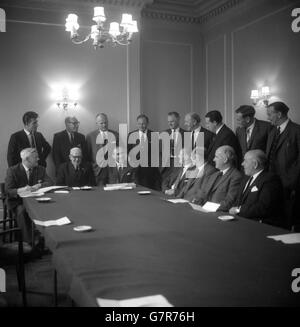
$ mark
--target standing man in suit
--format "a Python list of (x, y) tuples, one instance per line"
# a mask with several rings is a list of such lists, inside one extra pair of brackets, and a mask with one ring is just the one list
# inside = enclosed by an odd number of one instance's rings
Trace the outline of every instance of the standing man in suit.
[(219, 171), (214, 173), (209, 177), (205, 183), (204, 182), (196, 195), (193, 202), (197, 204), (204, 205), (207, 201), (221, 204), (217, 211), (227, 211), (233, 206), (236, 201), (242, 177), (241, 173), (235, 168), (236, 156), (234, 149), (230, 146), (225, 145), (218, 148), (215, 153), (215, 159), (214, 157), (215, 166)]
[(8, 168), (6, 178), (5, 185), (8, 198), (8, 206), (17, 222), (18, 227), (21, 228), (24, 241), (30, 243), (32, 246), (32, 237), (33, 231), (32, 226), (32, 222), (27, 213), (23, 204), (22, 198), (19, 196), (25, 192), (36, 191), (42, 187), (47, 187), (53, 184), (52, 180), (48, 176), (44, 167), (39, 165), (38, 164), (38, 154), (35, 148), (25, 148), (20, 152), (21, 163)]
[(270, 123), (255, 118), (255, 110), (252, 106), (246, 105), (241, 105), (236, 111), (236, 119), (238, 127), (236, 131), (236, 135), (238, 139), (241, 150), (241, 155), (243, 159), (245, 155), (249, 150), (259, 149), (265, 152), (266, 150), (268, 135), (271, 129)]
[(137, 174), (137, 168), (133, 168), (130, 164), (127, 159), (127, 154), (124, 148), (120, 147), (118, 147), (114, 149), (113, 154), (112, 156), (115, 161), (115, 166), (113, 167), (109, 167), (108, 170), (108, 182), (109, 184), (130, 183), (137, 183), (136, 172)]
[[(164, 143), (162, 138), (160, 146), (160, 154), (162, 166), (161, 170), (162, 184), (164, 180), (174, 169), (176, 170), (174, 163), (176, 157), (178, 157), (179, 152), (184, 146), (184, 134), (185, 130), (180, 127), (180, 116), (178, 112), (169, 112), (167, 117), (168, 121), (169, 129), (163, 132), (168, 134), (170, 139), (169, 143), (170, 149), (170, 154), (166, 156), (166, 152), (164, 150), (165, 143)], [(167, 161), (163, 160), (164, 156), (165, 154)]]
[[(138, 184), (152, 189), (159, 190), (161, 189), (161, 176), (158, 167), (156, 167), (152, 167), (152, 158), (151, 154), (152, 144), (152, 135), (150, 135), (154, 132), (148, 129), (149, 121), (148, 117), (144, 114), (142, 114), (137, 117), (137, 127), (138, 129), (128, 134), (128, 148), (129, 154), (131, 150), (137, 146), (141, 150), (137, 153), (136, 158), (132, 158), (129, 155), (129, 160), (133, 162), (137, 160), (141, 162), (140, 163), (137, 168), (137, 178)], [(159, 143), (157, 143), (157, 150), (155, 154), (157, 155), (156, 161), (158, 166), (159, 162)], [(131, 143), (135, 141), (135, 145)]]
[(223, 122), (223, 117), (219, 111), (209, 111), (205, 116), (206, 124), (206, 128), (215, 134), (214, 142), (211, 145), (208, 150), (208, 162), (213, 163), (215, 157), (215, 153), (218, 148), (224, 145), (231, 146), (234, 150), (237, 158), (237, 162), (240, 157), (240, 149), (238, 141), (235, 135), (231, 129), (226, 126)]
[(69, 157), (69, 162), (65, 162), (61, 164), (58, 170), (56, 181), (56, 185), (60, 185), (62, 186), (66, 185), (70, 187), (95, 186), (95, 179), (92, 167), (89, 162), (84, 162), (81, 148), (75, 147), (70, 150)]
[(242, 183), (239, 191), (239, 195), (234, 207), (229, 210), (230, 214), (236, 215), (274, 225), (282, 226), (283, 210), (283, 205), (282, 201), (283, 193), (282, 185), (279, 177), (273, 173), (267, 172), (267, 158), (265, 154), (262, 150), (250, 150), (245, 155), (242, 165), (244, 169), (246, 177)]
[(82, 161), (87, 161), (87, 148), (85, 139), (84, 135), (78, 132), (79, 122), (75, 116), (71, 117), (69, 116), (65, 118), (65, 122), (66, 130), (54, 134), (52, 151), (53, 157), (54, 162), (56, 167), (56, 173), (58, 170), (60, 165), (69, 161), (70, 150), (75, 147), (78, 147), (82, 149)]
[(24, 129), (15, 133), (11, 135), (10, 140), (8, 145), (7, 158), (8, 166), (10, 167), (15, 165), (21, 162), (20, 153), (23, 149), (31, 147), (36, 149), (38, 154), (39, 159), (38, 164), (42, 166), (46, 167), (46, 159), (51, 150), (51, 147), (44, 137), (40, 132), (37, 132), (38, 124), (38, 114), (32, 111), (28, 111), (23, 115), (23, 119)]
[(278, 175), (282, 182), (284, 190), (285, 210), (287, 221), (287, 227), (290, 228), (294, 225), (293, 216), (291, 211), (294, 201), (300, 174), (300, 126), (289, 119), (288, 114), (289, 108), (282, 102), (276, 102), (269, 105), (267, 109), (268, 119), (275, 128), (270, 132), (267, 143), (267, 155), (269, 163), (269, 171)]
[[(191, 151), (195, 149), (195, 148), (199, 146), (204, 146), (207, 151), (213, 142), (214, 138), (214, 134), (200, 125), (201, 121), (201, 120), (200, 116), (196, 113), (193, 112), (188, 114), (185, 117), (185, 125), (188, 132), (191, 132), (190, 139), (189, 141), (190, 145)], [(204, 139), (204, 144), (201, 144), (200, 139), (200, 133), (203, 133)], [(189, 148), (187, 147), (187, 143), (185, 140), (185, 144), (184, 147)]]
[(119, 141), (119, 137), (118, 133), (112, 130), (108, 129), (108, 119), (107, 115), (103, 113), (96, 114), (96, 123), (97, 129), (87, 135), (86, 139), (88, 156), (88, 160), (92, 163), (97, 186), (106, 184), (106, 182), (108, 175), (108, 161), (113, 159), (110, 157), (114, 148), (117, 146)]

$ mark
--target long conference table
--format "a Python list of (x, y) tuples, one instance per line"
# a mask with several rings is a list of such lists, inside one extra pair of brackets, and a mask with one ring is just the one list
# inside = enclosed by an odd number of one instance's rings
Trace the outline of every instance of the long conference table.
[[(52, 258), (54, 268), (68, 288), (70, 297), (79, 306), (97, 306), (96, 298), (114, 299), (119, 300), (161, 294), (175, 307), (222, 306), (297, 306), (300, 302), (300, 293), (293, 293), (291, 286), (293, 281), (292, 272), (295, 268), (300, 268), (300, 244), (288, 245), (267, 238), (267, 236), (285, 234), (284, 230), (239, 217), (232, 221), (225, 222), (218, 219), (219, 213), (204, 213), (195, 211), (187, 204), (175, 204), (165, 201), (163, 194), (152, 190), (151, 195), (141, 195), (136, 192), (147, 189), (139, 187), (133, 190), (107, 191), (97, 188), (87, 191), (77, 191), (71, 190), (69, 194), (48, 193), (52, 200), (48, 203), (40, 203), (34, 198), (23, 199), (31, 219), (52, 220), (67, 216), (72, 223), (64, 226), (46, 227), (37, 227), (42, 231), (47, 245), (53, 253)], [(72, 229), (79, 225), (91, 225), (93, 230), (83, 233), (77, 232)]]

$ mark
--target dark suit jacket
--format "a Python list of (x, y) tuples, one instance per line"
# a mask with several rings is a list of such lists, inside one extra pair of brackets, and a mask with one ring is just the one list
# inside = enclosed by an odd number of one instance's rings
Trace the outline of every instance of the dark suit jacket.
[(211, 175), (217, 171), (216, 168), (211, 165), (207, 163), (206, 163), (204, 167), (203, 174), (198, 178), (193, 178), (189, 180), (183, 188), (178, 195), (178, 197), (183, 198), (191, 202), (196, 198), (198, 192), (201, 188), (203, 184), (205, 184), (208, 179)]
[(108, 170), (108, 182), (109, 184), (128, 183), (137, 183), (136, 172), (137, 174), (137, 168), (133, 168), (129, 166), (126, 167), (124, 167), (120, 172), (117, 167), (109, 167)]
[(221, 203), (218, 211), (227, 211), (233, 206), (237, 199), (241, 180), (242, 180), (242, 175), (236, 168), (231, 168), (219, 179), (219, 171), (212, 174), (202, 186), (198, 193), (196, 195), (194, 202), (203, 205), (208, 201), (217, 203)]
[[(26, 171), (21, 163), (14, 166), (8, 168), (6, 177), (5, 184), (6, 191), (8, 195), (8, 204), (11, 210), (17, 206), (17, 205), (22, 204), (22, 198), (19, 197), (17, 193), (17, 189), (24, 187), (30, 183), (27, 178)], [(33, 167), (32, 178), (32, 185), (40, 183), (42, 184), (42, 187), (46, 187), (52, 185), (53, 183), (49, 176), (46, 173), (45, 168), (41, 166)]]
[[(207, 151), (208, 151), (209, 147), (210, 148), (214, 141), (215, 135), (215, 134), (205, 128), (201, 126), (200, 130), (201, 131), (199, 132), (204, 134), (204, 146)], [(200, 137), (201, 134), (198, 134), (198, 138), (195, 140), (194, 140), (198, 146), (201, 146)], [(188, 148), (191, 148), (187, 146), (185, 146)], [(207, 159), (206, 157), (205, 159)], [(191, 145), (192, 147), (192, 144)]]
[(261, 220), (264, 222), (283, 227), (281, 223), (281, 220), (283, 216), (283, 188), (279, 177), (275, 174), (264, 171), (263, 170), (247, 190), (243, 194), (243, 191), (249, 179), (247, 176), (241, 184), (239, 191), (239, 196), (235, 206), (241, 206), (239, 216), (256, 220)]
[[(143, 167), (141, 166), (137, 167), (136, 177), (137, 179), (137, 183), (141, 185), (152, 189), (159, 190), (161, 189), (161, 176), (158, 167), (151, 167), (151, 160), (152, 162), (151, 151), (152, 144), (151, 135), (152, 131), (148, 129), (147, 132), (148, 160), (147, 161), (149, 167)], [(140, 141), (138, 137), (135, 144), (129, 144), (128, 142), (128, 154), (135, 147), (140, 143)], [(138, 133), (138, 129), (129, 133), (128, 138), (133, 134)], [(156, 153), (157, 157), (157, 162), (159, 165), (159, 153)]]
[(214, 160), (216, 150), (220, 147), (226, 145), (232, 146), (235, 151), (238, 159), (241, 157), (240, 154), (240, 147), (237, 139), (235, 135), (232, 130), (225, 125), (224, 125), (219, 132), (215, 137), (213, 142), (209, 148), (208, 151), (208, 156), (207, 161), (212, 164), (214, 165), (213, 158)]
[(57, 170), (62, 163), (69, 162), (69, 157), (70, 149), (74, 147), (78, 147), (81, 148), (83, 157), (83, 161), (87, 161), (87, 148), (86, 144), (85, 137), (83, 134), (76, 132), (74, 134), (74, 142), (75, 143), (71, 144), (68, 133), (66, 130), (65, 130), (58, 133), (54, 134), (52, 151), (53, 157), (54, 162)]
[(255, 123), (251, 136), (249, 147), (247, 147), (247, 140), (246, 129), (244, 128), (237, 128), (236, 133), (236, 135), (238, 139), (241, 150), (241, 158), (242, 160), (244, 156), (247, 151), (252, 150), (259, 149), (265, 152), (266, 152), (267, 143), (268, 135), (272, 128), (271, 124), (268, 122), (256, 119), (255, 118)]
[(70, 187), (94, 186), (96, 185), (92, 167), (90, 163), (86, 162), (82, 162), (78, 171), (75, 171), (74, 167), (71, 162), (68, 162), (61, 164), (58, 170), (58, 172), (56, 180), (56, 185), (60, 185), (62, 186), (66, 185)]
[(178, 173), (176, 178), (173, 184), (171, 184), (171, 187), (174, 183), (175, 187), (174, 190), (175, 190), (174, 194), (177, 198), (179, 195), (185, 187), (187, 183), (192, 179), (188, 177), (188, 172), (191, 173), (195, 173), (196, 166), (192, 166), (190, 167), (189, 167), (187, 172), (183, 175), (182, 174), (184, 169), (182, 166), (178, 171)]
[[(291, 191), (296, 189), (297, 183), (300, 173), (300, 126), (290, 120), (284, 132), (281, 135), (278, 143), (276, 149), (274, 161), (274, 165), (269, 166), (269, 170), (280, 176), (282, 183), (286, 193), (290, 193)], [(271, 148), (276, 132), (276, 127), (270, 133), (268, 138), (267, 147), (267, 155), (270, 160), (270, 156)]]
[(162, 175), (162, 183), (161, 188), (163, 193), (164, 192), (167, 190), (171, 189), (172, 186), (175, 182), (178, 176), (179, 172), (182, 172), (182, 167), (170, 167), (166, 172), (166, 169)]
[[(103, 144), (97, 144), (97, 138), (99, 134), (99, 130), (95, 130), (87, 135), (86, 138), (87, 149), (88, 157), (88, 161), (92, 163), (93, 168), (94, 172), (94, 175), (97, 176), (101, 174), (105, 175), (107, 178), (107, 169), (106, 168), (102, 168), (97, 164), (96, 159), (98, 151), (105, 145)], [(112, 130), (108, 130), (108, 132), (112, 133), (116, 139), (112, 142), (116, 142), (115, 143), (110, 145), (114, 146), (117, 146), (119, 143), (119, 137), (118, 133)]]
[[(20, 152), (24, 149), (30, 147), (30, 143), (26, 134), (24, 130), (21, 130), (11, 135), (10, 140), (8, 145), (7, 160), (9, 167), (13, 166), (21, 162)], [(40, 132), (36, 132), (34, 135), (36, 143), (37, 150), (39, 157), (39, 165), (46, 167), (46, 159), (51, 150), (51, 147)]]

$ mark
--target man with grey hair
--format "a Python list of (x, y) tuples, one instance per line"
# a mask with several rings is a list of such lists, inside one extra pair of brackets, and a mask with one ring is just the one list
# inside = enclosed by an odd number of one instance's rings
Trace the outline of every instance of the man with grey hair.
[(54, 134), (52, 151), (53, 155), (53, 159), (56, 167), (56, 174), (61, 164), (69, 162), (69, 156), (71, 148), (77, 147), (81, 148), (82, 152), (82, 159), (84, 162), (87, 161), (87, 148), (85, 139), (84, 135), (78, 132), (79, 122), (75, 116), (71, 117), (69, 116), (65, 118), (65, 125), (66, 129), (60, 132)]
[(95, 186), (95, 180), (92, 167), (90, 163), (82, 161), (82, 152), (81, 148), (75, 147), (70, 150), (69, 158), (69, 162), (64, 163), (60, 166), (57, 174), (56, 183), (58, 185), (66, 185), (70, 187), (94, 186)]
[(283, 188), (279, 177), (272, 173), (266, 171), (267, 161), (267, 155), (261, 150), (250, 150), (245, 155), (242, 165), (244, 169), (246, 177), (240, 186), (239, 195), (234, 207), (231, 208), (229, 212), (234, 215), (237, 214), (243, 217), (248, 218), (270, 224), (284, 227), (285, 224), (282, 224), (283, 212)]
[[(208, 130), (201, 126), (201, 120), (200, 116), (196, 113), (195, 112), (191, 112), (191, 113), (186, 114), (185, 119), (185, 123), (184, 123), (188, 132), (191, 132), (190, 141), (191, 150), (198, 146), (203, 146), (208, 150), (214, 139), (214, 134)], [(203, 133), (204, 144), (200, 144), (200, 133)], [(184, 145), (186, 148), (186, 142), (187, 138), (185, 138), (185, 145)]]
[(113, 149), (118, 145), (119, 141), (119, 137), (118, 133), (112, 130), (108, 129), (108, 116), (104, 113), (100, 113), (96, 115), (96, 123), (97, 129), (88, 134), (86, 138), (88, 154), (88, 159), (92, 164), (97, 185), (104, 185), (106, 182), (108, 174), (108, 166), (107, 162), (109, 153), (112, 153)]
[(33, 243), (32, 236), (32, 223), (23, 205), (23, 202), (21, 197), (22, 193), (29, 191), (36, 191), (42, 187), (46, 187), (54, 184), (48, 175), (47, 176), (45, 167), (38, 165), (39, 156), (35, 148), (25, 148), (20, 154), (22, 162), (12, 167), (8, 168), (6, 177), (5, 186), (8, 197), (8, 206), (11, 211), (12, 209), (13, 216), (17, 221), (18, 227), (22, 228), (23, 240), (29, 243)]
[(228, 211), (233, 205), (236, 201), (242, 177), (241, 173), (235, 168), (236, 156), (234, 149), (230, 146), (225, 145), (218, 148), (215, 153), (215, 159), (214, 157), (215, 166), (218, 171), (212, 174), (207, 180), (201, 187), (198, 192), (195, 196), (194, 203), (198, 204), (203, 205), (207, 202), (212, 202), (220, 204), (218, 211)]

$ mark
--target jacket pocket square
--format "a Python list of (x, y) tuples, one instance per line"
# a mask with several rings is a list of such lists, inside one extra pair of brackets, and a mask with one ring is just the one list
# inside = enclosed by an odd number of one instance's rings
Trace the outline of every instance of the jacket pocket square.
[(257, 192), (258, 190), (258, 189), (255, 185), (253, 188), (252, 186), (251, 192)]

